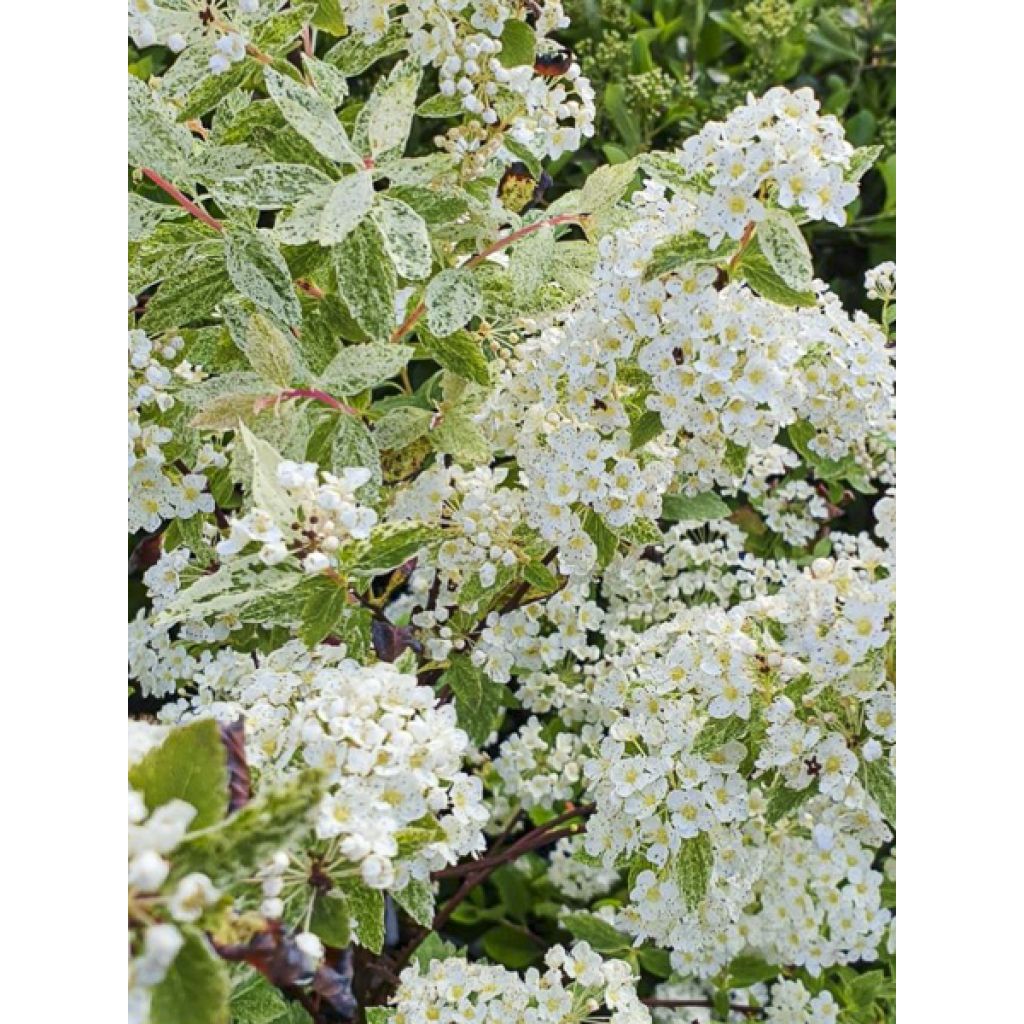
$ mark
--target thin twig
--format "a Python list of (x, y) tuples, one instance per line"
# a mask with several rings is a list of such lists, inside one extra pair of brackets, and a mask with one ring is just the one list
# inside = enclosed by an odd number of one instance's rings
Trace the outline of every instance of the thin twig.
[(193, 216), (218, 232), (223, 232), (223, 225), (195, 202), (186, 197), (182, 192), (152, 169), (143, 167), (140, 172), (160, 188)]

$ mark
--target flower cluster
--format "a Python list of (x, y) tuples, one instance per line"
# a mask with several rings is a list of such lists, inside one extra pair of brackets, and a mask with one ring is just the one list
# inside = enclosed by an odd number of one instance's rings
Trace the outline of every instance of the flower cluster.
[(273, 2), (261, 5), (261, 0), (238, 0), (234, 3), (224, 0), (180, 0), (160, 5), (149, 0), (128, 0), (128, 32), (134, 43), (140, 49), (160, 44), (177, 54), (189, 47), (201, 50), (210, 72), (221, 73), (245, 58), (249, 32), (266, 14), (266, 9), (276, 6)]
[(166, 722), (212, 716), (226, 723), (245, 716), (250, 762), (264, 784), (307, 765), (325, 771), (329, 787), (316, 818), (316, 835), (323, 840), (336, 839), (340, 854), (369, 887), (402, 889), (410, 878), (425, 880), (430, 872), (483, 847), (482, 826), (486, 818), (480, 780), (461, 771), (462, 758), (469, 744), (465, 733), (456, 726), (454, 708), (439, 704), (432, 691), (387, 663), (364, 667), (345, 657), (344, 648), (320, 646), (310, 651), (295, 641), (261, 659), (256, 667), (247, 655), (215, 659), (197, 674), (198, 694), (165, 707), (160, 714)]
[(428, 1021), (443, 1021), (447, 1024), (506, 1024), (511, 1021), (529, 1021), (533, 1024), (576, 1024), (597, 1019), (613, 1024), (650, 1024), (650, 1015), (637, 996), (634, 977), (627, 962), (603, 959), (582, 941), (567, 952), (562, 946), (554, 946), (545, 954), (546, 971), (529, 968), (522, 977), (502, 967), (466, 962), (457, 958), (433, 961), (423, 974), (416, 965), (404, 970), (395, 999), (394, 1024), (424, 1024)]
[(708, 122), (700, 132), (686, 140), (681, 151), (681, 161), (688, 174), (705, 178), (714, 189), (698, 199), (696, 226), (714, 248), (725, 237), (739, 240), (749, 225), (763, 219), (768, 199), (785, 209), (797, 209), (813, 220), (824, 219), (841, 226), (846, 222), (845, 208), (857, 195), (857, 186), (843, 179), (853, 150), (845, 139), (842, 125), (835, 116), (818, 114), (819, 104), (811, 89), (805, 88), (792, 92), (778, 86), (757, 98), (752, 97), (722, 122)]
[[(554, 158), (577, 149), (594, 131), (594, 91), (570, 55), (548, 40), (547, 34), (568, 24), (559, 0), (544, 0), (530, 5), (533, 16), (529, 27), (521, 20), (520, 6), (497, 0), (417, 0), (407, 4), (400, 20), (408, 37), (409, 53), (422, 64), (438, 68), (438, 95), (457, 101), (457, 107), (475, 118), (436, 140), (456, 154), (516, 158), (502, 146), (503, 135), (539, 155)], [(371, 43), (381, 38), (391, 23), (389, 0), (346, 0), (341, 6), (353, 31)], [(518, 22), (523, 27), (517, 38), (536, 36), (537, 63), (513, 63), (520, 56), (503, 53), (502, 38), (506, 25)]]
[(867, 271), (864, 284), (868, 298), (886, 301), (894, 300), (896, 293), (896, 264), (891, 261), (886, 261)]
[(172, 428), (160, 422), (160, 414), (169, 411), (176, 403), (171, 389), (175, 379), (190, 380), (194, 374), (188, 363), (180, 361), (174, 369), (170, 364), (180, 356), (184, 341), (177, 336), (156, 344), (141, 330), (129, 331), (128, 359), (128, 532), (158, 529), (162, 521), (177, 518), (187, 519), (199, 513), (213, 512), (215, 502), (207, 490), (208, 481), (202, 470), (226, 465), (224, 455), (205, 445), (199, 452), (194, 472), (183, 472), (169, 462), (163, 449), (175, 437)]
[[(518, 458), (530, 525), (559, 549), (558, 566), (565, 574), (590, 574), (598, 556), (588, 517), (595, 514), (614, 531), (661, 516), (664, 495), (679, 484), (688, 495), (710, 490), (767, 492), (769, 476), (778, 475), (777, 440), (784, 429), (804, 423), (809, 429), (806, 446), (819, 459), (864, 459), (868, 439), (892, 431), (894, 367), (885, 332), (863, 314), (849, 315), (823, 287), (802, 307), (783, 305), (755, 293), (745, 281), (723, 280), (712, 266), (687, 262), (649, 280), (645, 276), (658, 244), (698, 231), (704, 192), (681, 190), (670, 196), (668, 186), (652, 178), (633, 198), (631, 223), (601, 238), (593, 293), (576, 306), (562, 325), (551, 326), (518, 346), (502, 372), (499, 387), (477, 419), (498, 448)], [(633, 429), (643, 414), (658, 414), (650, 440), (637, 446)], [(793, 539), (807, 534), (807, 524), (783, 520), (781, 508), (775, 517)], [(785, 146), (769, 169), (781, 178), (790, 166)]]
[(607, 893), (619, 882), (620, 872), (591, 864), (580, 858), (578, 854), (582, 847), (583, 840), (581, 836), (564, 837), (552, 848), (549, 858), (547, 877), (556, 890), (569, 899), (582, 903), (587, 903)]
[(366, 538), (377, 521), (377, 514), (372, 508), (359, 504), (354, 493), (371, 479), (371, 471), (361, 467), (342, 469), (339, 475), (320, 471), (315, 463), (297, 463), (284, 459), (276, 467), (276, 480), (295, 519), (288, 523), (279, 522), (272, 513), (260, 508), (252, 508), (244, 517), (231, 519), (229, 536), (217, 545), (217, 554), (227, 558), (237, 555), (252, 543), (260, 544), (259, 558), (267, 565), (275, 565), (292, 556), (300, 557), (303, 570), (312, 575), (337, 566), (337, 553), (343, 542), (350, 538), (357, 540)]
[[(881, 876), (871, 870), (872, 849), (890, 834), (874, 791), (866, 789), (862, 767), (880, 764), (889, 773), (893, 732), (893, 696), (882, 654), (890, 639), (891, 579), (875, 578), (854, 564), (823, 559), (775, 592), (726, 609), (698, 605), (640, 634), (610, 635), (599, 673), (592, 670), (591, 698), (615, 713), (611, 726), (583, 766), (589, 795), (598, 805), (588, 824), (584, 849), (607, 867), (638, 867), (621, 923), (630, 931), (674, 949), (678, 969), (708, 976), (748, 945), (774, 952), (774, 962), (799, 963), (811, 969), (873, 956), (888, 920), (878, 895)], [(707, 844), (713, 866), (705, 895), (692, 907), (678, 884), (675, 864), (692, 853), (694, 841)], [(765, 724), (757, 752), (740, 740), (755, 718)], [(790, 820), (782, 808), (800, 804), (800, 815)]]

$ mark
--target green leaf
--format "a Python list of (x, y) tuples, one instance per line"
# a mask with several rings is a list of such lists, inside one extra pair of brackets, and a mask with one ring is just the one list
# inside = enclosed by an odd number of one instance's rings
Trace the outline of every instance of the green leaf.
[(504, 688), (490, 680), (463, 655), (456, 655), (451, 658), (449, 667), (440, 680), (442, 686), (450, 687), (453, 696), (459, 725), (477, 746), (482, 746), (487, 740), (494, 728), (497, 715), (502, 705), (501, 692)]
[(466, 325), (472, 318), (481, 312), (483, 301), (478, 285), (470, 271), (460, 268), (453, 268), (442, 271), (430, 281), (425, 293), (426, 317), (430, 331), (436, 336), (445, 337)]
[(311, 192), (331, 185), (330, 179), (319, 169), (301, 164), (269, 163), (252, 167), (237, 176), (223, 178), (211, 187), (212, 194), (220, 205), (265, 210), (275, 210), (298, 202)]
[(351, 939), (351, 917), (348, 901), (342, 893), (337, 891), (326, 893), (315, 894), (309, 929), (327, 945), (339, 948), (347, 947)]
[(426, 928), (430, 928), (433, 921), (435, 909), (435, 891), (433, 885), (428, 881), (420, 881), (412, 878), (403, 889), (394, 893), (395, 900), (409, 915), (415, 922)]
[(343, 105), (348, 95), (349, 90), (346, 78), (339, 70), (332, 65), (307, 54), (303, 53), (302, 58), (303, 64), (315, 88), (328, 102), (335, 109)]
[(844, 179), (849, 182), (859, 182), (875, 163), (884, 151), (884, 147), (879, 145), (870, 145), (856, 148), (850, 157), (849, 165), (844, 174)]
[(536, 36), (532, 28), (524, 21), (516, 19), (506, 21), (500, 38), (501, 44), (501, 49), (498, 55), (499, 62), (505, 67), (515, 67), (534, 64), (536, 52)]
[[(265, 788), (252, 800), (217, 826), (185, 840), (175, 851), (173, 873), (176, 878), (192, 872), (205, 872), (216, 884), (229, 884), (241, 880), (278, 850), (287, 848), (310, 832), (312, 815), (323, 795), (324, 784), (321, 772), (309, 770), (293, 776), (271, 788)], [(202, 722), (216, 727), (216, 723), (208, 719)], [(226, 803), (227, 783), (225, 779), (224, 791)]]
[(367, 1007), (365, 1010), (366, 1020), (367, 1024), (392, 1024), (397, 1013), (397, 1008), (391, 1007)]
[(738, 244), (730, 240), (725, 240), (715, 250), (711, 250), (706, 237), (696, 232), (685, 236), (671, 238), (655, 247), (650, 261), (645, 269), (644, 280), (650, 280), (689, 264), (708, 265), (726, 261), (734, 255), (738, 248)]
[(886, 978), (884, 970), (876, 969), (859, 974), (851, 980), (848, 987), (851, 1000), (858, 1007), (866, 1008), (872, 1005), (881, 992)]
[(231, 994), (230, 1013), (232, 1024), (312, 1024), (312, 1019), (298, 1003), (288, 1001), (278, 989), (270, 984), (261, 974), (253, 970), (245, 980), (235, 986)]
[(395, 300), (397, 284), (395, 270), (380, 230), (372, 220), (363, 219), (341, 243), (331, 250), (340, 295), (359, 326), (374, 340), (387, 341), (395, 324), (396, 317)]
[(441, 528), (430, 524), (407, 521), (382, 523), (375, 527), (370, 537), (365, 540), (351, 542), (339, 549), (339, 556), (345, 566), (359, 571), (376, 573), (391, 570), (411, 559), (425, 546), (441, 537)]
[(383, 450), (394, 450), (404, 448), (427, 433), (434, 414), (429, 410), (411, 406), (403, 406), (390, 410), (375, 425), (374, 436), (379, 447)]
[(186, 127), (175, 122), (175, 110), (144, 83), (130, 74), (128, 80), (128, 161), (135, 167), (148, 167), (172, 181), (186, 180), (188, 160), (193, 146), (192, 135)]
[(740, 260), (737, 270), (741, 279), (746, 281), (761, 297), (784, 306), (795, 307), (799, 306), (810, 307), (817, 305), (817, 298), (813, 292), (796, 290), (787, 285), (773, 268), (765, 256), (751, 246)]
[(880, 758), (872, 762), (862, 761), (861, 766), (862, 780), (865, 788), (878, 805), (887, 822), (895, 827), (896, 815), (896, 793), (895, 780), (891, 770), (885, 758)]
[(618, 537), (605, 523), (601, 516), (592, 509), (588, 508), (581, 515), (583, 529), (594, 543), (597, 549), (597, 560), (600, 567), (605, 568), (615, 556), (618, 548)]
[(725, 719), (709, 719), (701, 729), (693, 744), (693, 751), (698, 754), (706, 755), (717, 750), (726, 744), (740, 737), (748, 727), (749, 723), (743, 719), (733, 716)]
[(670, 977), (673, 971), (669, 951), (661, 948), (645, 946), (636, 950), (641, 967), (649, 973), (661, 978), (666, 979)]
[(684, 521), (707, 522), (728, 517), (731, 513), (729, 506), (714, 492), (706, 492), (694, 496), (678, 495), (665, 495), (662, 500), (662, 519), (674, 522)]
[(151, 812), (173, 799), (180, 799), (196, 808), (197, 813), (188, 827), (193, 831), (215, 824), (226, 816), (228, 804), (228, 780), (226, 752), (221, 740), (218, 725), (212, 720), (202, 720), (173, 729), (159, 746), (149, 751), (144, 758), (129, 770), (128, 777), (131, 787), (141, 792), (147, 807)]
[(757, 237), (761, 252), (773, 269), (787, 286), (797, 292), (809, 291), (813, 280), (813, 263), (807, 242), (791, 214), (782, 209), (769, 209), (757, 228)]
[(365, 425), (355, 416), (335, 417), (329, 462), (332, 472), (337, 473), (344, 468), (363, 467), (370, 469), (372, 474), (371, 482), (365, 485), (360, 491), (361, 500), (369, 501), (382, 481), (382, 476), (379, 452), (373, 437)]
[(533, 560), (523, 568), (523, 577), (531, 586), (544, 593), (552, 592), (558, 589), (559, 579), (545, 564), (538, 560)]
[(278, 248), (264, 232), (236, 225), (225, 230), (225, 256), (228, 275), (239, 292), (257, 305), (290, 326), (297, 327), (301, 325), (301, 308), (293, 286), (288, 266)]
[(385, 900), (381, 891), (370, 888), (357, 879), (350, 877), (343, 880), (339, 885), (348, 903), (353, 926), (354, 936), (360, 945), (375, 953), (381, 953), (385, 935)]
[(780, 974), (780, 968), (776, 965), (769, 964), (760, 958), (752, 955), (742, 955), (735, 958), (729, 966), (730, 987), (746, 988), (756, 984), (773, 980)]
[(232, 339), (245, 356), (256, 373), (264, 380), (280, 388), (287, 388), (291, 385), (296, 372), (296, 354), (290, 342), (271, 320), (259, 313), (248, 315), (240, 305), (225, 304), (223, 311)]
[(505, 925), (498, 925), (485, 932), (482, 939), (484, 951), (491, 960), (517, 971), (528, 966), (541, 956), (543, 949), (540, 945), (521, 930)]
[(408, 363), (414, 352), (413, 347), (406, 345), (374, 342), (368, 344), (345, 346), (321, 374), (319, 385), (323, 390), (336, 395), (350, 396), (383, 383), (398, 374)]
[(713, 863), (713, 851), (708, 833), (702, 832), (695, 837), (683, 841), (672, 863), (673, 870), (680, 892), (691, 912), (698, 907), (706, 895), (711, 875)]
[(328, 102), (317, 93), (301, 85), (268, 66), (264, 70), (267, 91), (289, 124), (321, 154), (331, 160), (362, 167), (362, 160)]
[(407, 43), (407, 36), (402, 21), (395, 19), (381, 38), (371, 43), (366, 42), (359, 34), (354, 33), (340, 42), (325, 55), (325, 60), (332, 64), (348, 77), (359, 75), (379, 60), (403, 50)]
[(314, 26), (336, 36), (341, 36), (346, 33), (347, 28), (340, 0), (319, 0), (311, 21)]
[(161, 331), (202, 321), (213, 311), (217, 304), (231, 289), (231, 281), (228, 276), (222, 251), (204, 252), (195, 258), (181, 264), (176, 268), (168, 268), (168, 273), (147, 308), (141, 324), (150, 332)]
[(366, 138), (371, 156), (376, 159), (392, 154), (400, 155), (408, 138), (416, 105), (416, 96), (422, 76), (419, 60), (410, 57), (394, 67), (386, 78), (379, 82), (360, 114), (359, 124), (365, 127)]
[(315, 241), (324, 246), (332, 246), (345, 240), (370, 211), (375, 201), (372, 177), (367, 171), (360, 170), (344, 177), (336, 183), (320, 187), (305, 196), (275, 227), (276, 236), (285, 244), (296, 245), (309, 241)]
[(765, 816), (768, 825), (774, 825), (797, 809), (817, 792), (817, 786), (813, 784), (798, 790), (791, 789), (781, 783), (769, 794)]
[(184, 942), (163, 980), (153, 989), (149, 1020), (153, 1024), (227, 1024), (229, 1017), (229, 1004), (230, 984), (225, 963), (218, 957), (200, 931), (193, 927), (183, 926), (181, 932)]
[(347, 588), (328, 578), (311, 580), (311, 590), (303, 606), (299, 636), (308, 647), (313, 648), (334, 631), (347, 606)]
[(490, 384), (490, 373), (488, 361), (482, 350), (480, 341), (472, 334), (466, 331), (458, 331), (440, 338), (421, 330), (420, 337), (431, 357), (443, 368), (464, 378), (486, 387)]
[(632, 159), (623, 163), (601, 166), (589, 175), (580, 193), (580, 207), (583, 212), (596, 215), (606, 211), (623, 199), (636, 178), (638, 159)]
[(443, 960), (452, 957), (465, 957), (465, 951), (456, 947), (453, 943), (443, 940), (437, 932), (431, 932), (416, 949), (413, 955), (413, 960), (418, 966), (421, 972), (426, 972), (432, 960)]
[(624, 953), (632, 948), (632, 942), (630, 938), (596, 915), (580, 912), (564, 915), (561, 920), (562, 925), (578, 940), (588, 942), (594, 950), (600, 953), (609, 954)]
[(435, 94), (418, 106), (416, 111), (417, 115), (426, 118), (445, 118), (459, 116), (463, 113), (462, 99), (461, 95), (446, 96), (442, 94)]
[(635, 450), (642, 447), (649, 441), (663, 433), (665, 429), (659, 413), (654, 410), (646, 410), (637, 419), (630, 424), (630, 450)]
[(423, 218), (405, 203), (385, 196), (380, 199), (374, 212), (374, 217), (381, 231), (385, 245), (400, 276), (409, 280), (420, 280), (429, 277), (432, 266), (432, 252), (428, 228)]
[(458, 462), (472, 465), (478, 465), (489, 461), (491, 457), (491, 448), (483, 432), (470, 413), (460, 408), (454, 408), (445, 412), (436, 426), (430, 431), (429, 436), (432, 446), (439, 452), (453, 456)]
[(154, 202), (136, 193), (128, 192), (128, 241), (133, 242), (140, 241), (148, 236), (163, 220), (178, 219), (186, 213), (179, 206)]

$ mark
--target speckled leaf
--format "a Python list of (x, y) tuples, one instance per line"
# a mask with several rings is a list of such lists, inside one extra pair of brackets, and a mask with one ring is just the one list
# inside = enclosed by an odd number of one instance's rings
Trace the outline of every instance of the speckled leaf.
[(298, 164), (272, 163), (252, 167), (240, 175), (222, 179), (210, 188), (218, 204), (266, 210), (275, 210), (298, 202), (312, 191), (331, 185), (330, 179), (321, 171), (315, 168)]
[(370, 153), (375, 159), (396, 149), (400, 153), (407, 141), (416, 105), (416, 95), (423, 75), (418, 60), (410, 58), (394, 67), (385, 80), (379, 83), (360, 114), (359, 122), (364, 128)]
[(436, 427), (430, 431), (429, 438), (436, 451), (453, 456), (459, 462), (471, 465), (476, 465), (488, 461), (491, 455), (491, 449), (481, 429), (467, 412), (457, 408), (446, 412)]
[(133, 75), (128, 75), (128, 159), (131, 166), (151, 168), (166, 178), (180, 181), (185, 173), (193, 144), (192, 136), (187, 128), (176, 123), (173, 109), (144, 83)]
[(383, 947), (385, 932), (385, 908), (384, 897), (381, 891), (370, 888), (354, 878), (345, 878), (339, 887), (347, 901), (351, 916), (355, 940), (362, 946), (376, 953), (380, 953)]
[(277, 471), (282, 458), (279, 452), (266, 441), (254, 434), (244, 424), (239, 427), (242, 441), (252, 460), (252, 479), (250, 489), (253, 506), (268, 512), (281, 527), (291, 522), (294, 513), (292, 500), (285, 489), (278, 482)]
[(388, 338), (395, 324), (395, 298), (397, 284), (395, 270), (379, 229), (371, 219), (363, 219), (341, 243), (333, 247), (332, 254), (340, 296), (359, 325), (370, 337), (382, 341)]
[(400, 21), (393, 21), (383, 36), (373, 43), (368, 43), (358, 34), (354, 33), (336, 45), (325, 55), (325, 59), (336, 67), (347, 77), (353, 77), (360, 74), (379, 60), (403, 50), (407, 43), (406, 31)]
[(432, 410), (409, 406), (403, 406), (390, 411), (377, 422), (374, 433), (378, 446), (383, 450), (392, 450), (404, 448), (428, 432), (433, 415)]
[(295, 351), (288, 339), (268, 318), (258, 313), (248, 314), (238, 306), (226, 304), (224, 312), (233, 340), (242, 351), (252, 367), (263, 379), (279, 388), (286, 388), (292, 384), (296, 368)]
[(171, 269), (148, 305), (141, 324), (149, 331), (163, 330), (201, 321), (209, 315), (232, 286), (219, 245), (217, 250), (203, 251), (201, 255), (176, 270)]
[(333, 186), (323, 208), (317, 238), (321, 245), (330, 246), (342, 242), (363, 218), (373, 205), (375, 196), (371, 175), (365, 171), (360, 171), (342, 179)]
[(783, 210), (774, 209), (768, 211), (756, 230), (761, 251), (771, 266), (786, 285), (796, 291), (809, 291), (813, 278), (813, 265), (810, 251), (804, 236), (790, 214)]
[(177, 219), (185, 215), (185, 211), (178, 206), (154, 202), (134, 193), (128, 192), (128, 240), (132, 242), (144, 239), (164, 220)]
[(302, 57), (303, 63), (316, 89), (331, 106), (335, 109), (343, 105), (348, 95), (348, 85), (345, 77), (335, 66), (304, 53)]
[(449, 335), (465, 325), (480, 312), (483, 300), (479, 289), (470, 271), (458, 268), (444, 270), (432, 279), (427, 287), (425, 297), (427, 322), (432, 333), (440, 337)]
[(458, 331), (445, 337), (440, 338), (421, 332), (421, 340), (433, 359), (447, 370), (475, 383), (487, 387), (490, 382), (489, 364), (483, 352), (480, 340), (468, 331)]
[(405, 203), (382, 196), (374, 212), (374, 217), (381, 230), (384, 242), (400, 275), (409, 280), (422, 280), (429, 276), (432, 265), (432, 254), (428, 228), (423, 218)]
[(336, 395), (349, 396), (384, 382), (399, 373), (412, 357), (414, 350), (411, 346), (387, 343), (368, 343), (370, 344), (345, 346), (332, 361), (321, 375), (319, 385), (322, 389)]
[(235, 225), (225, 231), (225, 253), (227, 270), (231, 280), (240, 293), (290, 326), (301, 326), (301, 308), (293, 286), (290, 272), (282, 254), (269, 236), (261, 231)]
[(323, 155), (339, 163), (351, 163), (361, 167), (362, 161), (328, 101), (315, 92), (302, 86), (267, 66), (264, 73), (268, 92), (290, 125)]
[(713, 851), (708, 833), (702, 832), (693, 838), (684, 840), (673, 862), (675, 878), (681, 894), (690, 910), (696, 910), (706, 895), (711, 875), (713, 863)]
[(428, 881), (419, 881), (412, 878), (404, 889), (394, 893), (396, 902), (410, 915), (414, 921), (424, 927), (430, 928), (433, 920), (435, 907), (435, 894), (433, 885)]

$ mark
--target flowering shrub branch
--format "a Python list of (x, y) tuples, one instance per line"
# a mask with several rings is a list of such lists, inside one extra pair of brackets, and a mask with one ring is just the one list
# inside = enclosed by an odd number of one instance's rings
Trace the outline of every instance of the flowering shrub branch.
[(129, 626), (129, 1019), (137, 1024), (339, 1024), (676, 1023), (679, 1008), (802, 1024), (888, 1019), (892, 1005), (895, 839), (895, 266), (882, 263), (864, 282), (882, 322), (846, 308), (815, 271), (807, 225), (843, 226), (879, 149), (853, 146), (808, 89), (772, 88), (708, 122), (672, 151), (642, 153), (596, 169), (574, 190), (550, 179), (595, 130), (595, 90), (555, 34), (569, 25), (559, 1), (436, 3), (135, 0), (128, 31), (145, 60), (129, 78), (129, 167), (160, 190), (129, 191), (129, 530), (143, 597)]

